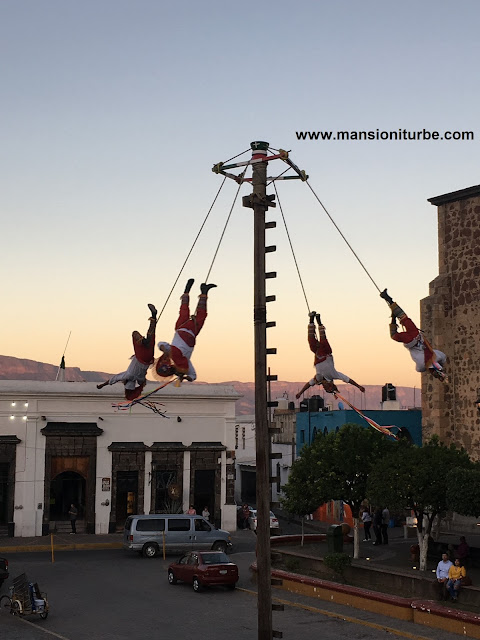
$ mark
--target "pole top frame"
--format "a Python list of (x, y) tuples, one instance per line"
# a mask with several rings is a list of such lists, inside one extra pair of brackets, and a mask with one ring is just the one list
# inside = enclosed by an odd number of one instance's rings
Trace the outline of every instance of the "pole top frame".
[[(289, 167), (279, 175), (275, 177), (268, 177), (266, 181), (271, 182), (278, 180), (286, 180), (299, 179), (303, 181), (307, 181), (309, 176), (294, 163), (290, 160), (288, 151), (281, 149), (272, 149), (267, 141), (254, 141), (249, 144), (252, 151), (252, 156), (250, 160), (238, 162), (230, 164), (223, 162), (219, 162), (212, 167), (212, 172), (219, 174), (234, 180), (238, 184), (247, 183), (252, 181), (252, 177), (246, 177), (246, 172), (249, 166), (261, 162), (268, 162), (279, 159), (286, 163)], [(228, 169), (240, 168), (243, 167), (242, 173), (238, 174), (227, 172)], [(295, 175), (285, 175), (290, 169), (294, 170)], [(277, 152), (268, 156), (269, 151)]]

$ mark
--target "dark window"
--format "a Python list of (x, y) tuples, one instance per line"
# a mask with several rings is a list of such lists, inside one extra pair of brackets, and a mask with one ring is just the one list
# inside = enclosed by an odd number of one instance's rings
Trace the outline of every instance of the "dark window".
[(131, 523), (132, 521), (132, 517), (128, 517), (125, 522), (125, 530), (130, 530)]
[(195, 518), (195, 530), (198, 531), (211, 531), (211, 527), (210, 526), (205, 520), (199, 518)]
[(300, 441), (301, 443), (305, 443), (305, 430), (301, 430), (300, 433)]
[(203, 564), (207, 565), (214, 564), (219, 564), (230, 563), (230, 559), (226, 554), (222, 552), (217, 552), (219, 553), (214, 553), (202, 554), (202, 560)]
[(171, 518), (168, 522), (168, 531), (190, 531), (190, 519), (185, 518), (175, 519)]
[(165, 531), (165, 520), (162, 518), (154, 519), (140, 519), (137, 521), (136, 530), (139, 531)]

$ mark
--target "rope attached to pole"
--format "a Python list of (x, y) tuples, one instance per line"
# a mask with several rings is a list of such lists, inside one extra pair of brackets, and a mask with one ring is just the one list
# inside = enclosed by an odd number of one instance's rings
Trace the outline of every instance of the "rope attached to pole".
[(222, 182), (202, 224), (192, 245), (177, 276), (164, 304), (161, 310), (158, 315), (157, 320), (157, 324), (168, 302), (179, 279), (192, 252), (206, 223), (209, 216), (218, 198), (226, 180), (225, 176)]
[(292, 253), (293, 258), (296, 268), (300, 283), (303, 293), (307, 307), (308, 312), (310, 313), (310, 308), (301, 276), (295, 253), (293, 247), (291, 239), (281, 203), (275, 183), (274, 181), (273, 184), (276, 195), (277, 200), (283, 221), (290, 246)]
[[(229, 222), (234, 207), (242, 184), (242, 180), (248, 168), (249, 164), (248, 163), (244, 170), (240, 175), (240, 178), (237, 190), (231, 207), (225, 224), (222, 232), (216, 249), (210, 266), (205, 279), (204, 282), (207, 283), (215, 261), (221, 244)], [(225, 176), (224, 182), (226, 178)]]
[(350, 244), (336, 223), (313, 189), (307, 179), (306, 183), (309, 188), (329, 218), (357, 260), (371, 281), (380, 294), (381, 290), (376, 283), (362, 262), (359, 257)]

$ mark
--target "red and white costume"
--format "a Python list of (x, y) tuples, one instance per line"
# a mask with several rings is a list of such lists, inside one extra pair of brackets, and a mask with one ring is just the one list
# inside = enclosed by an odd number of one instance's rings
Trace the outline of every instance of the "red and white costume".
[(184, 293), (181, 298), (181, 305), (178, 319), (175, 326), (175, 333), (171, 344), (166, 342), (159, 342), (158, 347), (170, 356), (177, 373), (189, 376), (193, 382), (197, 377), (196, 372), (190, 360), (196, 341), (196, 337), (202, 328), (207, 316), (207, 295), (203, 294), (200, 295), (195, 314), (191, 316), (189, 306), (189, 293)]
[[(118, 382), (124, 382), (126, 394), (130, 400), (134, 397), (138, 397), (146, 383), (146, 374), (149, 367), (154, 361), (155, 331), (156, 320), (153, 316), (150, 320), (149, 329), (145, 338), (137, 331), (132, 331), (132, 339), (134, 350), (134, 356), (132, 356), (130, 364), (126, 371), (120, 373), (113, 376), (109, 379), (108, 384), (112, 385)], [(137, 392), (136, 396), (130, 392)]]
[(350, 378), (344, 374), (336, 370), (332, 354), (332, 350), (326, 337), (325, 328), (323, 325), (319, 325), (319, 339), (317, 339), (315, 325), (313, 322), (308, 324), (308, 341), (311, 351), (315, 354), (314, 363), (316, 374), (314, 378), (309, 381), (310, 386), (321, 383), (323, 378), (329, 381), (336, 379), (341, 380), (346, 383), (350, 383)]
[[(427, 368), (439, 368), (441, 371), (446, 361), (446, 354), (436, 349), (432, 349), (412, 320), (408, 316), (404, 315), (398, 319), (406, 331), (400, 332), (396, 331), (396, 323), (392, 323), (392, 331), (391, 335), (392, 339), (401, 343), (409, 350), (410, 354), (416, 365), (416, 372), (425, 372)], [(434, 367), (434, 362), (437, 367)]]

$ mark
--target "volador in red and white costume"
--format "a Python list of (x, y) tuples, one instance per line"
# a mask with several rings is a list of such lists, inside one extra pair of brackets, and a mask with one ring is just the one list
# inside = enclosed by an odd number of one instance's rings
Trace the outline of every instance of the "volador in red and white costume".
[(190, 315), (189, 300), (189, 292), (195, 280), (190, 279), (187, 283), (184, 293), (181, 298), (179, 316), (175, 325), (175, 333), (171, 343), (161, 341), (157, 345), (164, 355), (159, 358), (156, 364), (156, 373), (163, 378), (173, 375), (178, 375), (190, 381), (194, 381), (197, 377), (195, 369), (191, 361), (191, 357), (196, 343), (196, 338), (203, 326), (207, 315), (207, 299), (208, 291), (217, 285), (203, 283), (195, 314)]

